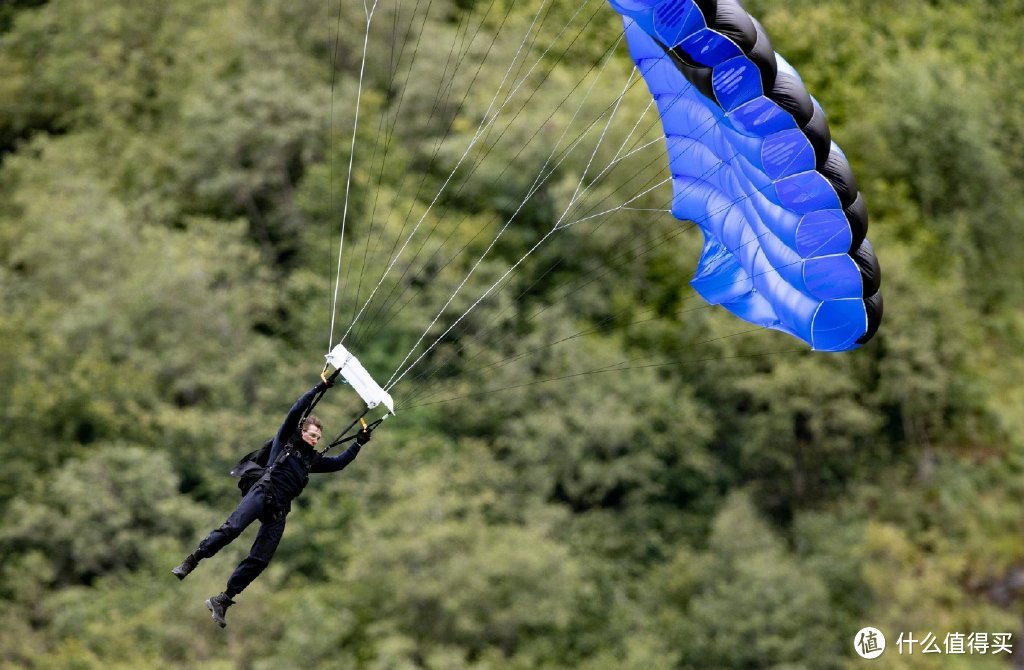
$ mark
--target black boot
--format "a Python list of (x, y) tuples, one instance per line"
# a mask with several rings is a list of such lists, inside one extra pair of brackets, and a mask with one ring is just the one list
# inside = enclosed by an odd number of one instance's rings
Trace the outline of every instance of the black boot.
[(213, 620), (221, 627), (226, 627), (226, 623), (225, 616), (227, 608), (236, 603), (225, 593), (221, 593), (205, 601), (207, 608), (211, 611)]
[(171, 570), (172, 574), (180, 580), (182, 580), (195, 569), (199, 561), (199, 559), (194, 553), (187, 555), (180, 565)]

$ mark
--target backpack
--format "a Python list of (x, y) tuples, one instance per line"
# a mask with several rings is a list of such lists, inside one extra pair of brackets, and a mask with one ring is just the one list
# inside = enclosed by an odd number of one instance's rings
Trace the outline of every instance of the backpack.
[(252, 487), (267, 471), (269, 457), (273, 443), (273, 438), (264, 442), (261, 447), (247, 454), (235, 464), (230, 471), (230, 475), (239, 479), (238, 486), (243, 497), (247, 494)]

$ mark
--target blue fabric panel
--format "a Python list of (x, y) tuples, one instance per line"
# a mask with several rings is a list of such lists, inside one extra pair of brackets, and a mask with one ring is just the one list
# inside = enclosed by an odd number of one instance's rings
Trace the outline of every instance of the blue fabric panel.
[(815, 349), (825, 351), (842, 351), (857, 347), (856, 341), (867, 328), (867, 318), (863, 300), (859, 298), (823, 302), (812, 322), (811, 339), (810, 344)]
[(660, 4), (654, 16), (652, 28), (654, 32), (649, 34), (656, 35), (662, 43), (671, 48), (678, 45), (685, 39), (698, 31), (706, 28), (706, 22), (702, 14), (695, 4), (689, 0), (670, 0)]
[(841, 209), (841, 204), (839, 198), (834, 189), (825, 177), (816, 171), (808, 171), (779, 179), (774, 183), (781, 205), (803, 215), (820, 209)]
[(679, 44), (694, 61), (704, 66), (714, 66), (730, 58), (742, 56), (744, 54), (737, 45), (728, 38), (713, 30), (704, 28), (683, 39)]
[[(847, 252), (853, 237), (833, 186), (815, 168), (814, 149), (791, 115), (764, 94), (758, 68), (725, 36), (708, 28), (693, 0), (611, 0), (611, 5), (624, 14), (629, 51), (656, 101), (666, 138), (666, 151), (673, 182), (673, 215), (694, 222), (704, 234), (704, 248), (691, 286), (709, 303), (718, 304), (753, 324), (786, 332), (823, 351), (853, 348), (868, 326), (859, 270)], [(686, 78), (653, 36), (665, 43), (677, 42), (691, 60), (714, 67), (712, 81), (718, 103), (703, 96)], [(782, 71), (793, 70), (780, 56), (776, 59)]]
[(814, 150), (806, 136), (800, 131), (795, 129), (774, 133), (765, 138), (761, 154), (761, 163), (767, 176), (773, 180), (786, 176), (815, 169), (815, 161)]
[(819, 255), (835, 253), (847, 253), (852, 243), (852, 233), (848, 222), (842, 210), (834, 209), (823, 209), (806, 214), (802, 217), (795, 231), (795, 249), (804, 259)]
[(712, 78), (713, 88), (717, 100), (724, 110), (732, 110), (741, 105), (763, 95), (763, 89), (760, 73), (754, 63), (744, 56), (740, 56), (725, 61), (714, 67)]
[(805, 283), (808, 291), (814, 296), (824, 301), (832, 300), (840, 298), (861, 298), (863, 290), (863, 283), (858, 269), (853, 259), (846, 253), (827, 256), (821, 256), (807, 260), (803, 264), (803, 271)]
[(665, 96), (675, 96), (678, 92), (671, 89), (677, 80), (678, 70), (674, 64), (667, 59), (645, 55), (634, 55), (637, 66), (644, 78), (650, 91), (654, 97)]
[(741, 299), (752, 291), (753, 284), (747, 273), (739, 264), (735, 256), (714, 237), (708, 235), (698, 266), (698, 272), (692, 280), (691, 285), (710, 304), (721, 304)]
[(735, 128), (740, 131), (750, 135), (764, 137), (771, 133), (798, 128), (796, 121), (789, 113), (777, 105), (767, 97), (762, 96), (748, 102), (729, 112), (729, 118)]
[[(626, 14), (638, 12), (643, 12), (667, 4), (664, 0), (610, 0), (610, 4), (619, 14)], [(682, 5), (688, 5), (693, 4), (688, 0), (678, 0), (677, 4)]]
[[(722, 171), (724, 164), (723, 159), (714, 153), (714, 151), (698, 139), (680, 136), (669, 136), (667, 140), (667, 146), (669, 150), (669, 163), (671, 172), (675, 176), (687, 175), (708, 182), (713, 187), (716, 181), (715, 177), (717, 173)], [(693, 186), (686, 187), (676, 184), (676, 199), (688, 189)]]

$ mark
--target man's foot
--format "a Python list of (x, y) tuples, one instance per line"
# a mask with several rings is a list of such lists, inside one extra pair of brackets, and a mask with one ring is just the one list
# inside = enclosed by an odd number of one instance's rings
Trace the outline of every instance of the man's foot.
[(182, 562), (179, 566), (176, 567), (170, 572), (180, 580), (182, 580), (195, 569), (199, 561), (195, 554), (189, 554)]
[(206, 606), (211, 612), (213, 621), (217, 623), (221, 628), (226, 627), (226, 623), (225, 616), (227, 608), (236, 603), (225, 593), (221, 593), (205, 601)]

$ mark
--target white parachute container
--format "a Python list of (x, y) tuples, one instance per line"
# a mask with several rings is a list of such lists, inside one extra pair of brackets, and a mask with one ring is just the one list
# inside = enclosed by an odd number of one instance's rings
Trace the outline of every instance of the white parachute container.
[(337, 344), (326, 357), (327, 362), (337, 370), (345, 380), (359, 395), (370, 410), (381, 404), (385, 405), (391, 414), (395, 414), (393, 399), (371, 376), (365, 368), (352, 353), (347, 350), (342, 344)]

